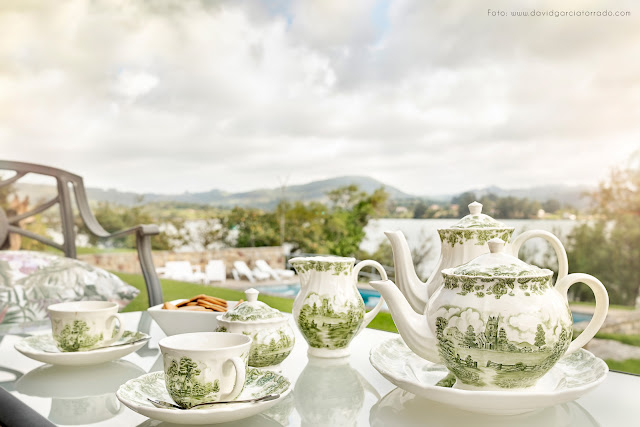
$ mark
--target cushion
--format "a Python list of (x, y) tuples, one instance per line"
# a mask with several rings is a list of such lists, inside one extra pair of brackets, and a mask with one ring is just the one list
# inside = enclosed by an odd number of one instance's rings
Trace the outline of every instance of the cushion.
[(0, 333), (16, 332), (14, 326), (20, 325), (21, 327), (36, 326), (48, 323), (47, 307), (52, 304), (61, 302), (87, 300), (99, 300), (116, 302), (123, 308), (138, 295), (139, 290), (127, 284), (116, 276), (104, 270), (81, 261), (47, 253), (28, 251), (0, 251)]

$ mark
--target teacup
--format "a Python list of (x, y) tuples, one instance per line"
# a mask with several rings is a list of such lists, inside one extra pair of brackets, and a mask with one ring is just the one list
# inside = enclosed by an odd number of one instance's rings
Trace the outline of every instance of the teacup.
[(236, 399), (244, 388), (248, 360), (252, 339), (244, 334), (216, 332), (197, 332), (171, 336), (161, 339), (159, 343), (163, 358), (166, 388), (169, 394), (178, 405), (187, 408), (202, 403)]
[[(53, 336), (60, 350), (66, 352), (84, 351), (109, 345), (116, 341), (122, 336), (124, 329), (122, 320), (118, 314), (118, 304), (114, 302), (102, 301), (78, 301), (54, 304), (49, 306), (48, 310), (52, 325)], [(116, 330), (116, 320), (120, 326)]]

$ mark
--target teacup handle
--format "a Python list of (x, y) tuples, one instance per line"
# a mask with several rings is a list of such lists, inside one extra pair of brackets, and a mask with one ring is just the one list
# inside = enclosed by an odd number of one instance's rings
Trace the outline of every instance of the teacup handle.
[[(379, 263), (373, 260), (365, 260), (358, 263), (354, 268), (354, 275), (356, 282), (356, 288), (357, 284), (358, 275), (362, 268), (369, 266), (375, 267), (378, 272), (381, 276), (381, 280), (387, 280), (387, 275), (385, 270), (383, 266)], [(384, 302), (384, 300), (381, 296), (379, 301), (375, 307), (364, 315), (363, 322), (358, 333), (365, 328), (375, 317), (381, 309)]]
[(121, 318), (118, 314), (113, 314), (107, 318), (106, 323), (107, 330), (111, 330), (110, 326), (114, 324), (116, 320), (119, 326), (118, 330), (115, 336), (112, 338), (105, 340), (102, 345), (109, 345), (121, 338), (124, 332), (124, 323)]
[(228, 394), (221, 395), (220, 400), (235, 399), (239, 395), (243, 388), (246, 380), (246, 369), (244, 360), (239, 357), (234, 357), (228, 360), (232, 362), (235, 367), (236, 373), (236, 380), (233, 389)]
[(565, 248), (560, 240), (552, 233), (542, 230), (533, 230), (524, 232), (512, 241), (512, 252), (515, 257), (518, 257), (519, 248), (529, 239), (539, 237), (545, 239), (553, 248), (556, 254), (558, 262), (558, 272), (557, 281), (558, 281), (568, 275), (568, 259)]
[(608, 312), (609, 300), (608, 294), (603, 284), (597, 279), (591, 275), (580, 273), (575, 273), (566, 276), (557, 282), (555, 288), (568, 302), (567, 294), (569, 287), (576, 283), (584, 283), (589, 286), (595, 295), (596, 303), (595, 311), (591, 320), (583, 332), (574, 340), (570, 344), (565, 354), (570, 354), (583, 347), (589, 341), (593, 338), (602, 325)]

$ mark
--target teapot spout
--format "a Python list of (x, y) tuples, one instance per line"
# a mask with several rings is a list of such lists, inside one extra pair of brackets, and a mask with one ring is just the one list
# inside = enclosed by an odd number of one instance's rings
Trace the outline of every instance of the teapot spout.
[(429, 325), (425, 314), (419, 314), (415, 312), (401, 292), (392, 281), (386, 280), (382, 281), (373, 281), (369, 284), (380, 293), (389, 307), (392, 318), (397, 328), (399, 333), (409, 348), (421, 357), (433, 363), (441, 363), (438, 351), (437, 339)]
[(402, 232), (398, 231), (386, 231), (385, 234), (389, 240), (392, 247), (396, 281), (399, 288), (414, 311), (421, 314), (424, 313), (427, 299), (427, 286), (418, 278), (413, 264), (410, 250), (406, 239)]

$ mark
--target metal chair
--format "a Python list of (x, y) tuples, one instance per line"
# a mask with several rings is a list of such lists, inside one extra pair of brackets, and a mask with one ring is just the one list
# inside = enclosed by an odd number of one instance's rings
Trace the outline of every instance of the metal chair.
[[(90, 209), (83, 181), (80, 176), (59, 169), (41, 165), (19, 162), (0, 160), (0, 170), (16, 171), (16, 175), (4, 180), (0, 180), (0, 188), (13, 184), (26, 175), (31, 174), (50, 176), (56, 179), (57, 185), (57, 195), (26, 212), (8, 217), (0, 208), (0, 247), (8, 239), (9, 233), (16, 233), (35, 240), (62, 251), (66, 257), (77, 258), (75, 239), (74, 216), (70, 193), (73, 190), (79, 215), (89, 231), (94, 235), (101, 238), (112, 238), (135, 233), (138, 257), (148, 293), (149, 306), (154, 306), (163, 302), (162, 290), (153, 263), (151, 248), (151, 236), (159, 234), (159, 228), (155, 225), (139, 225), (111, 233), (107, 232), (98, 222)], [(48, 238), (18, 227), (20, 221), (44, 211), (57, 204), (59, 205), (62, 228), (63, 243), (59, 244)]]

